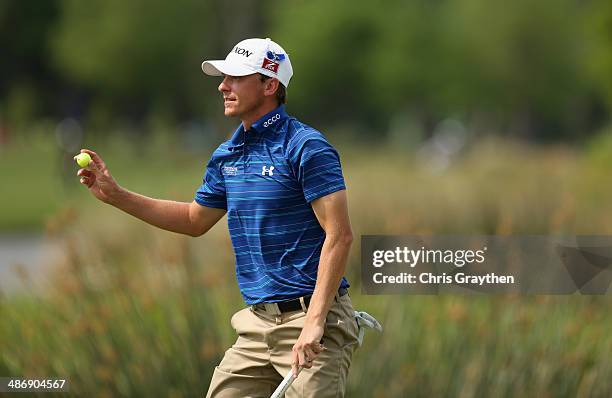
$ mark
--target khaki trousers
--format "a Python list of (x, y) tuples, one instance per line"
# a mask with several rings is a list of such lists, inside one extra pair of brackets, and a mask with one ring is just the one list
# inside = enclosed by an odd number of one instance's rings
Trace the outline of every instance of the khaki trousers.
[[(257, 310), (247, 307), (234, 314), (230, 322), (238, 335), (234, 345), (227, 350), (220, 364), (215, 368), (206, 398), (226, 398), (231, 397), (268, 398), (291, 368), (292, 356), (292, 348), (300, 334), (303, 327), (306, 314), (302, 310), (275, 316), (261, 310)], [(311, 368), (302, 370), (285, 395), (286, 398), (325, 397), (343, 397), (345, 392), (347, 376), (353, 352), (357, 346), (358, 328), (349, 294), (342, 296), (336, 296), (326, 319), (323, 344), (326, 349), (317, 356)]]

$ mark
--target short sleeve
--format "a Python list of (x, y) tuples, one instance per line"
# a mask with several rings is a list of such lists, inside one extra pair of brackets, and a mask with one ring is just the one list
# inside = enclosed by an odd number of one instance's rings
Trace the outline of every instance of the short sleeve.
[(340, 190), (346, 189), (341, 166), (339, 154), (320, 132), (313, 130), (295, 137), (293, 141), (290, 145), (290, 151), (288, 155), (296, 176), (303, 189), (305, 199), (309, 203), (316, 199)]
[(195, 193), (195, 201), (200, 205), (214, 208), (227, 209), (226, 193), (224, 180), (221, 175), (217, 164), (212, 157), (207, 165), (202, 184)]

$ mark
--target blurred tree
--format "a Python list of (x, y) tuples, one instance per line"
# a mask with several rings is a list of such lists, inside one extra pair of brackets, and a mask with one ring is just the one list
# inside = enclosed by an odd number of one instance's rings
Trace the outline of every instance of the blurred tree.
[[(371, 132), (375, 136), (405, 124), (421, 126), (431, 133), (439, 121), (451, 117), (460, 119), (475, 130), (497, 133), (509, 132), (537, 139), (570, 138), (595, 129), (612, 107), (612, 3), (606, 0), (519, 0), (512, 2), (481, 0), (427, 0), (367, 2), (309, 0), (286, 1), (160, 0), (91, 0), (87, 2), (76, 0), (0, 1), (0, 81), (0, 113), (9, 124), (47, 115), (81, 117), (102, 125), (122, 116), (145, 123), (152, 114), (171, 123), (204, 115), (222, 120), (219, 101), (215, 96), (218, 79), (203, 78), (199, 65), (204, 58), (223, 58), (234, 43), (246, 37), (271, 37), (281, 43), (290, 54), (296, 71), (288, 95), (291, 110), (307, 120), (353, 126), (349, 132)], [(611, 100), (606, 105), (602, 102), (604, 95)]]
[(588, 62), (595, 77), (600, 83), (601, 92), (605, 95), (609, 103), (612, 104), (612, 2), (605, 0), (592, 0), (589, 17), (590, 23), (591, 42), (588, 48), (589, 52)]
[(366, 125), (375, 123), (381, 128), (396, 113), (408, 112), (419, 117), (424, 125), (433, 126), (433, 121), (457, 114), (469, 118), (471, 114), (489, 114), (494, 132), (508, 131), (534, 138), (582, 132), (590, 127), (588, 118), (593, 92), (592, 82), (588, 80), (585, 65), (586, 20), (581, 2), (573, 0), (543, 0), (536, 2), (520, 0), (511, 3), (480, 0), (401, 1), (397, 0), (364, 4), (357, 7), (348, 0), (329, 2), (315, 0), (307, 2), (279, 3), (273, 18), (277, 36), (287, 43), (296, 65), (296, 78), (289, 96), (311, 115), (323, 115), (330, 119), (357, 119)]
[(288, 91), (289, 104), (308, 119), (317, 119), (323, 121), (356, 120), (369, 126), (376, 115), (369, 106), (367, 81), (376, 73), (378, 60), (368, 60), (368, 54), (372, 53), (372, 48), (380, 44), (375, 18), (380, 7), (372, 2), (361, 2), (358, 7), (353, 1), (343, 0), (331, 2), (320, 0), (293, 2), (276, 2), (267, 15), (273, 38), (282, 44), (290, 56), (294, 70), (294, 77)]
[(213, 89), (214, 85), (202, 78), (199, 65), (206, 54), (226, 54), (219, 51), (220, 12), (219, 2), (205, 2), (198, 0), (155, 1), (143, 0), (124, 1), (118, 0), (93, 0), (86, 2), (75, 0), (63, 0), (62, 5), (62, 14), (52, 41), (57, 67), (67, 78), (90, 89), (95, 94), (96, 114), (104, 114), (100, 109), (110, 105), (117, 114), (128, 114), (145, 117), (146, 113), (156, 111), (169, 112), (179, 117), (192, 116), (202, 111), (207, 105), (202, 99), (202, 89), (206, 87)]
[(57, 1), (53, 0), (45, 1), (34, 1), (2, 0), (0, 6), (0, 109), (9, 124), (20, 125), (30, 118), (40, 116), (40, 111), (51, 103), (52, 92), (56, 89), (57, 83), (53, 76), (53, 72), (48, 66), (48, 60), (50, 56), (47, 46), (47, 38), (58, 13)]
[(485, 110), (501, 116), (502, 129), (532, 138), (578, 134), (584, 134), (585, 130), (592, 127), (587, 120), (593, 87), (587, 76), (585, 50), (587, 21), (584, 15), (585, 8), (580, 2), (573, 0), (541, 0), (536, 2), (521, 0), (503, 4), (484, 0), (468, 1), (450, 2), (447, 21), (450, 27), (448, 37), (452, 42), (455, 50), (449, 60), (457, 60), (458, 72), (449, 84), (457, 88), (464, 98), (456, 98), (451, 103), (465, 106), (470, 110)]

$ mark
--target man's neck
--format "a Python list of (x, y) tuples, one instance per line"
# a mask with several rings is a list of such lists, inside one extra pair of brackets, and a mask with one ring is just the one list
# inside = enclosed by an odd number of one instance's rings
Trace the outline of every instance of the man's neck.
[(247, 115), (243, 115), (241, 119), (242, 124), (245, 131), (248, 131), (255, 122), (268, 113), (272, 111), (279, 106), (274, 102), (264, 104), (255, 110), (254, 110)]

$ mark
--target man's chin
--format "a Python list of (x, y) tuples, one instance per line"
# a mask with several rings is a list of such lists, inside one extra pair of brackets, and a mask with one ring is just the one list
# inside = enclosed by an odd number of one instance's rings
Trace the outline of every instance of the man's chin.
[(227, 117), (233, 117), (237, 115), (237, 113), (235, 109), (231, 108), (225, 108), (224, 111), (224, 115)]

